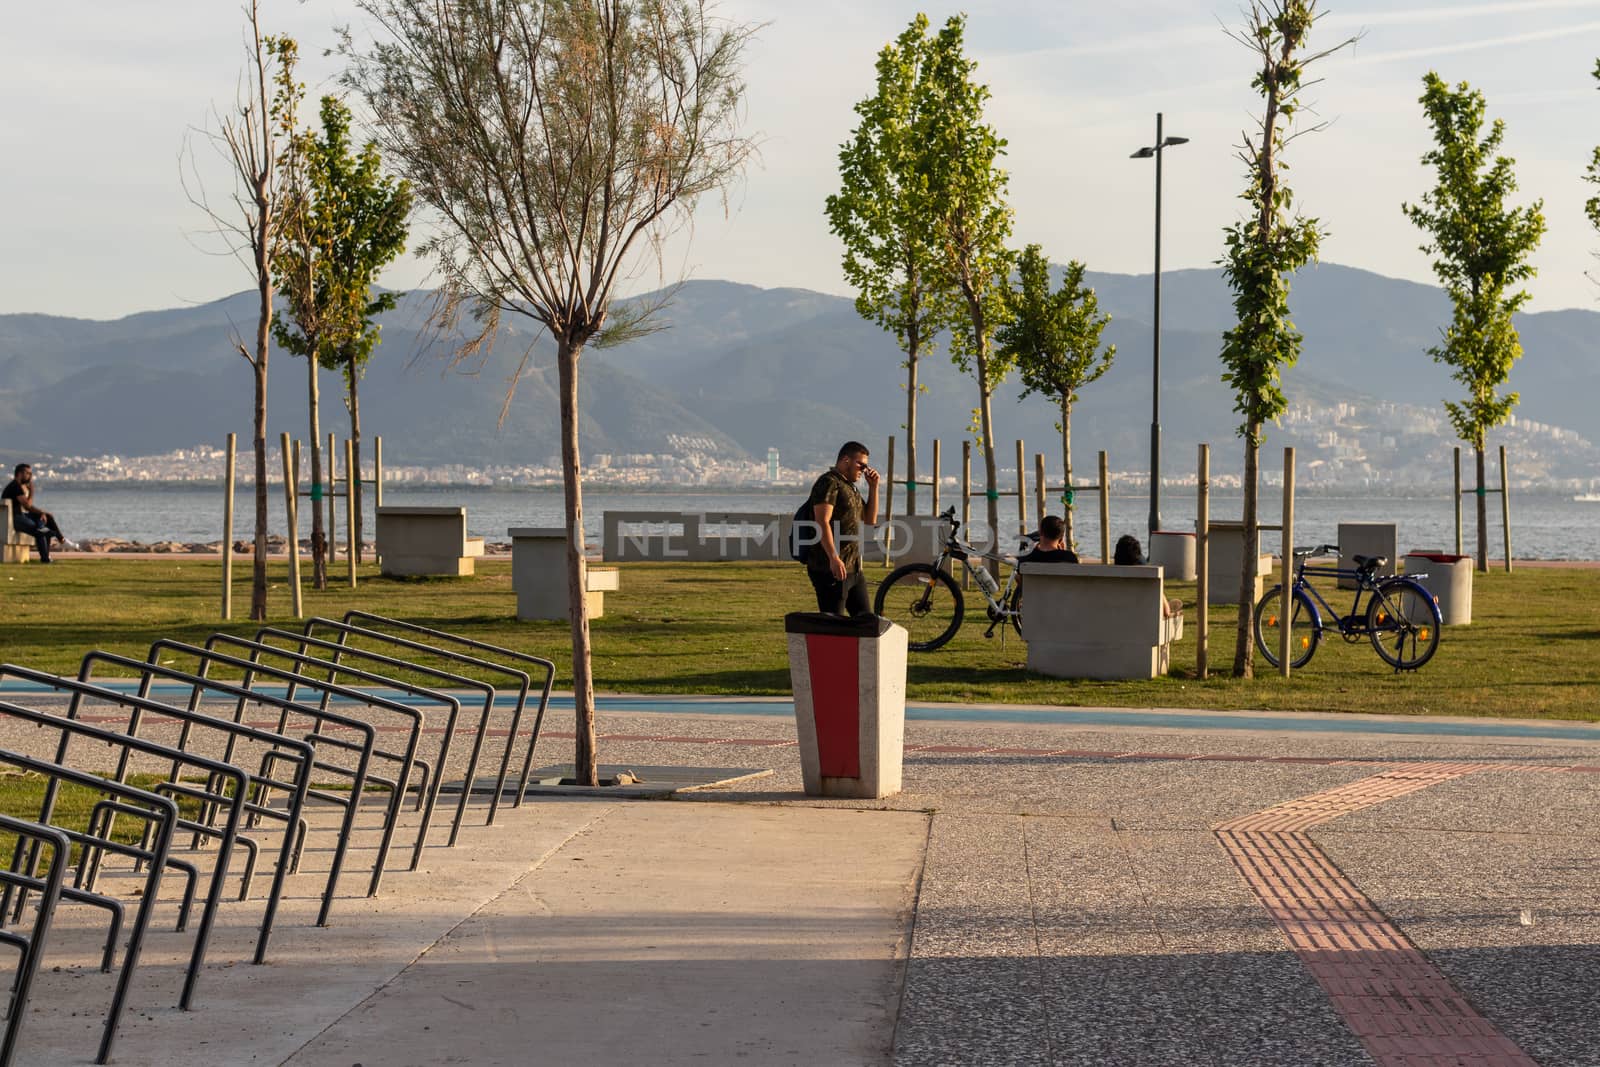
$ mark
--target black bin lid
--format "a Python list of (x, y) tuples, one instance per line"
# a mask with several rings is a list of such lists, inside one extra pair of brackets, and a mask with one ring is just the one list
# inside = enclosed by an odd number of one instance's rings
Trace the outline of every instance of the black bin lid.
[(785, 633), (814, 634), (875, 638), (887, 633), (892, 623), (888, 618), (872, 614), (850, 617), (826, 613), (810, 612), (796, 612), (785, 615)]

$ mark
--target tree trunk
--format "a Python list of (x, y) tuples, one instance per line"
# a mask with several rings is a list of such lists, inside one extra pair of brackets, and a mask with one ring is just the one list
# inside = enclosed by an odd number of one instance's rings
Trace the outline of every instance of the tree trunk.
[(1488, 527), (1486, 491), (1485, 450), (1483, 442), (1477, 442), (1475, 446), (1476, 483), (1477, 551), (1477, 568), (1480, 573), (1488, 573)]
[(266, 446), (266, 395), (267, 371), (264, 351), (253, 364), (254, 395), (253, 446), (254, 451), (255, 505), (255, 518), (250, 619), (263, 622), (267, 617), (267, 544), (268, 498)]
[(353, 365), (348, 375), (350, 430), (353, 469), (350, 476), (353, 480), (354, 496), (351, 513), (350, 550), (357, 565), (362, 562), (362, 532), (364, 528), (363, 490), (361, 452), (361, 436), (358, 391), (359, 377)]
[(992, 549), (997, 551), (1000, 541), (1000, 529), (998, 516), (997, 477), (997, 466), (991, 414), (991, 388), (988, 381), (986, 352), (980, 350), (978, 362), (978, 375), (980, 394), (980, 430), (985, 464), (987, 516)]
[[(320, 423), (319, 414), (318, 363), (316, 356), (316, 339), (307, 337), (311, 353), (308, 357), (308, 406), (309, 416), (311, 483), (316, 494), (329, 490), (323, 486)], [(311, 546), (313, 565), (313, 587), (322, 592), (327, 589), (327, 551), (323, 504), (320, 494), (311, 497)]]
[(268, 498), (266, 450), (267, 379), (273, 290), (268, 253), (270, 233), (269, 215), (264, 193), (258, 189), (257, 203), (260, 213), (256, 236), (255, 264), (258, 282), (258, 324), (256, 334), (256, 353), (253, 361), (254, 383), (254, 437), (256, 492), (256, 517), (252, 575), (251, 620), (260, 621), (267, 619), (267, 544)]
[[(907, 334), (906, 365), (908, 374), (906, 432), (906, 504), (904, 517), (909, 520), (916, 514), (917, 478), (917, 412), (918, 364), (920, 340), (917, 331), (913, 327)], [(885, 488), (892, 494), (892, 485)]]
[[(1071, 442), (1070, 435), (1071, 399), (1070, 394), (1061, 397), (1061, 424), (1064, 478), (1064, 497), (1071, 496), (1072, 476)], [(1067, 547), (1076, 551), (1076, 542), (1073, 515), (1075, 504), (1063, 502), (1063, 520), (1065, 525), (1064, 540)], [(1046, 505), (1047, 511), (1049, 505), (1047, 500)]]
[[(1254, 643), (1253, 638), (1255, 587), (1259, 571), (1259, 530), (1258, 515), (1259, 421), (1251, 420), (1247, 426), (1243, 487), (1243, 514), (1241, 580), (1238, 596), (1238, 617), (1233, 675), (1240, 678), (1253, 678)], [(1285, 581), (1293, 581), (1286, 562)]]
[(582, 348), (563, 338), (558, 340), (561, 446), (566, 527), (568, 531), (567, 563), (568, 597), (572, 644), (572, 681), (575, 710), (575, 733), (574, 777), (579, 785), (598, 785), (590, 631), (587, 613), (580, 453), (578, 434), (579, 421), (577, 363)]

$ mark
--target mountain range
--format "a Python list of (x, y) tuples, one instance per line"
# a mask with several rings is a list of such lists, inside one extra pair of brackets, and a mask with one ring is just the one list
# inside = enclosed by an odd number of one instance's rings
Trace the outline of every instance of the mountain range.
[[(765, 289), (724, 281), (689, 281), (678, 287), (654, 332), (614, 348), (587, 350), (581, 361), (581, 435), (585, 453), (664, 453), (678, 450), (684, 437), (728, 458), (761, 458), (774, 446), (790, 468), (830, 461), (839, 441), (853, 437), (873, 445), (903, 432), (905, 375), (893, 337), (861, 318), (848, 298), (799, 289)], [(0, 456), (153, 454), (250, 434), (251, 376), (230, 338), (253, 331), (253, 292), (210, 303), (101, 321), (26, 314), (0, 315)], [(552, 346), (527, 323), (506, 323), (487, 357), (467, 367), (448, 364), (449, 341), (426, 330), (430, 292), (408, 293), (383, 320), (383, 338), (361, 387), (364, 432), (383, 435), (390, 464), (544, 465), (558, 452), (558, 416)], [(1283, 376), (1291, 403), (1387, 410), (1432, 440), (1430, 453), (1451, 442), (1441, 403), (1463, 391), (1426, 353), (1450, 313), (1442, 290), (1325, 263), (1296, 275), (1290, 299), (1295, 322), (1305, 338), (1301, 360)], [(1237, 470), (1233, 397), (1220, 380), (1220, 335), (1232, 322), (1231, 297), (1218, 270), (1182, 270), (1163, 274), (1162, 415), (1168, 471), (1190, 467), (1194, 442), (1212, 441), (1218, 471)], [(1519, 315), (1517, 322), (1525, 352), (1508, 384), (1522, 394), (1517, 417), (1570, 431), (1579, 437), (1542, 468), (1553, 477), (1595, 474), (1593, 440), (1600, 440), (1600, 314), (1583, 309)], [(1150, 438), (1151, 276), (1091, 274), (1118, 356), (1106, 376), (1083, 389), (1072, 424), (1078, 459), (1105, 448), (1115, 469), (1142, 469)], [(976, 401), (976, 385), (952, 365), (941, 347), (922, 363), (921, 439), (943, 438), (946, 457), (956, 456)], [(1052, 458), (1060, 455), (1054, 407), (1038, 397), (1019, 400), (1015, 381), (999, 389), (993, 405), (1001, 456), (1010, 456), (1014, 437)], [(305, 436), (306, 364), (275, 349), (270, 359), (269, 432)], [(322, 375), (324, 427), (344, 434), (337, 375)], [(1320, 448), (1318, 435), (1269, 429), (1269, 443)], [(531, 344), (533, 355), (500, 422), (510, 378)]]

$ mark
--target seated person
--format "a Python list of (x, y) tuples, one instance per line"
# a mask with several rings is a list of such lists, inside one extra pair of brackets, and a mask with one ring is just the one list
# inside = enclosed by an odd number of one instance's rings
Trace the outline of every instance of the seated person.
[(1048, 515), (1041, 520), (1039, 529), (1035, 536), (1035, 546), (1030, 552), (1019, 558), (1018, 562), (1063, 563), (1079, 563), (1078, 557), (1064, 542), (1065, 525), (1064, 520), (1060, 516)]
[[(1145, 565), (1147, 561), (1140, 542), (1134, 535), (1124, 535), (1117, 540), (1113, 555), (1113, 565)], [(1165, 598), (1163, 605), (1164, 618), (1181, 614), (1182, 608), (1181, 600), (1174, 598)]]
[(41, 563), (50, 563), (50, 545), (53, 540), (68, 544), (52, 514), (33, 505), (33, 473), (30, 464), (22, 463), (15, 466), (13, 479), (0, 492), (0, 500), (12, 508), (12, 527), (20, 533), (33, 535)]

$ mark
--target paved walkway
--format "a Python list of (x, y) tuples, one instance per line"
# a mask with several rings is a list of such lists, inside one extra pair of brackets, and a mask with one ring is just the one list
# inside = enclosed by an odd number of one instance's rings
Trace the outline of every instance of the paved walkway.
[[(669, 714), (630, 710), (602, 714), (606, 763), (772, 768), (775, 774), (665, 802), (535, 798), (482, 826), (486, 805), (476, 803), (455, 849), (436, 834), (416, 872), (394, 857), (379, 896), (365, 899), (351, 878), (326, 929), (313, 927), (318, 856), (294, 879), (266, 967), (245, 963), (260, 903), (229, 903), (192, 1013), (172, 1008), (190, 940), (168, 930), (152, 939), (118, 1046), (116, 1063), (521, 1064), (640, 1059), (663, 1063), (840, 1064), (1417, 1065), (1600, 1065), (1600, 1013), (1593, 1012), (1594, 976), (1600, 973), (1600, 728), (1555, 723), (1559, 736), (1521, 736), (1519, 722), (1396, 734), (1422, 720), (1261, 715), (1246, 729), (1207, 728), (1202, 712), (1118, 713), (1113, 720), (1003, 722), (972, 708), (959, 720), (908, 723), (904, 794), (878, 803), (803, 798), (792, 724), (768, 714), (703, 714), (676, 704)], [(90, 967), (95, 941), (86, 919), (60, 936), (62, 970), (41, 976), (20, 1063), (88, 1063), (110, 984)], [(570, 712), (552, 712), (539, 762), (556, 762), (569, 750)]]

